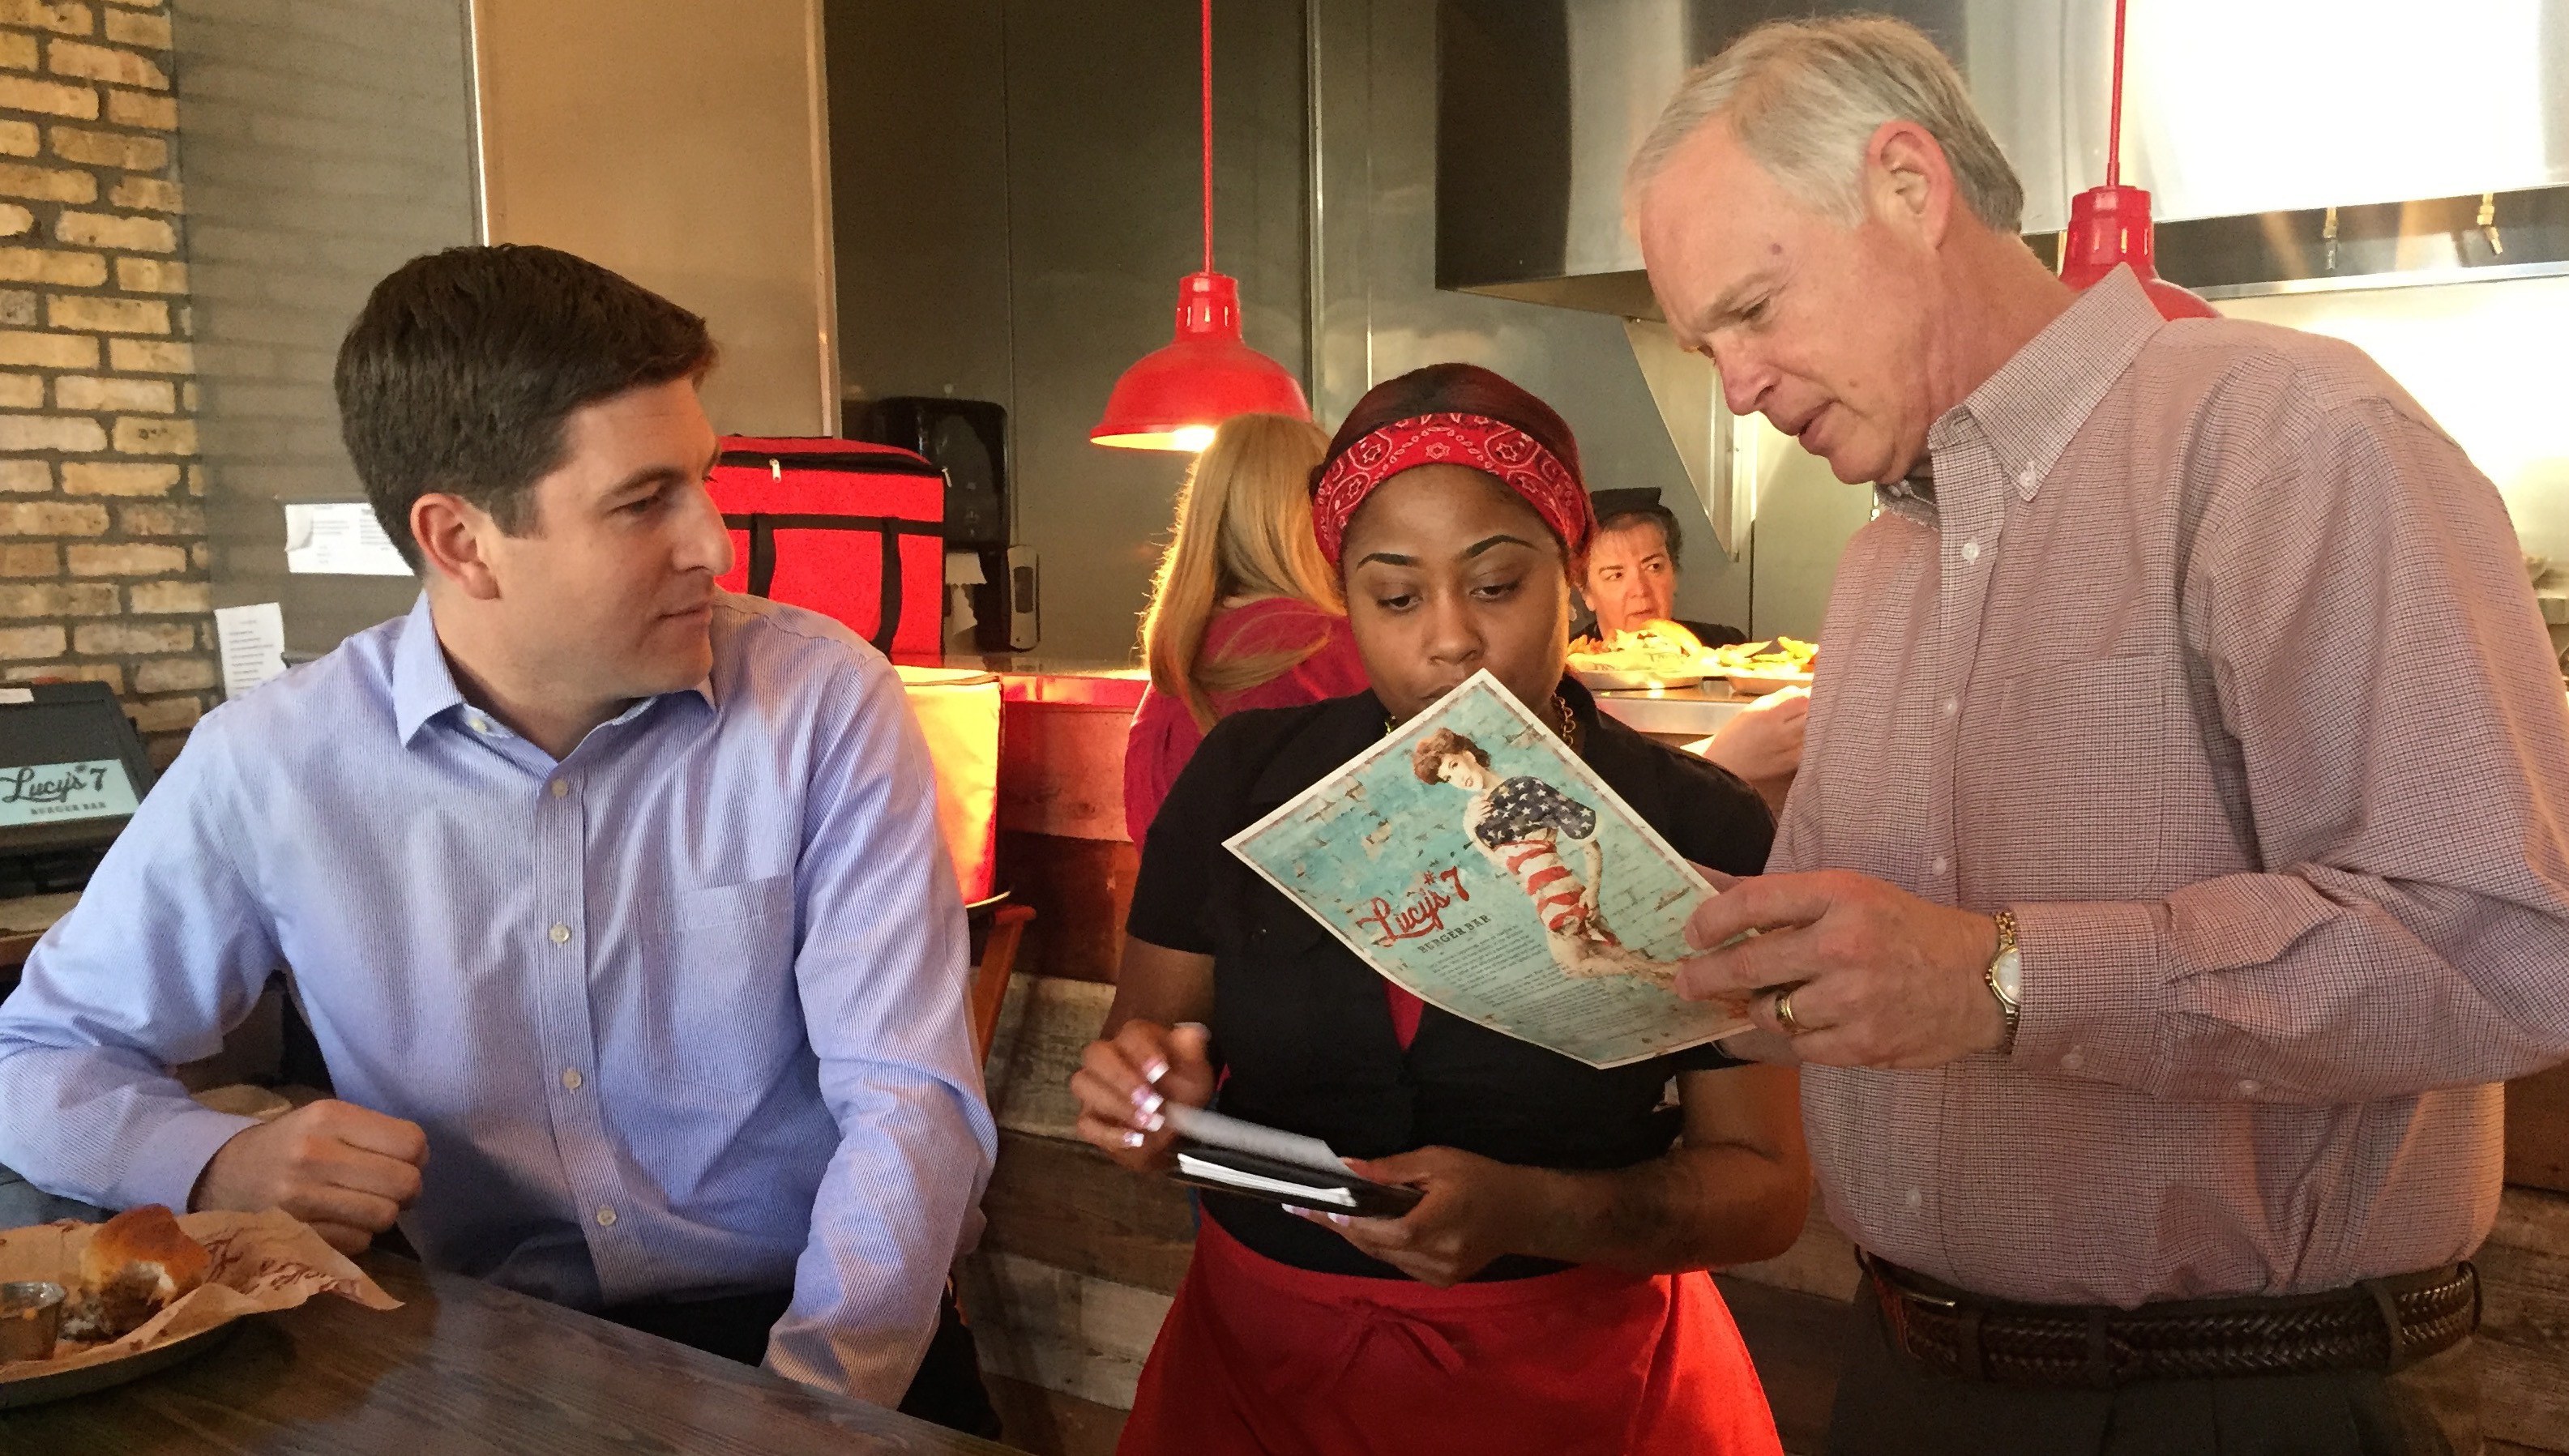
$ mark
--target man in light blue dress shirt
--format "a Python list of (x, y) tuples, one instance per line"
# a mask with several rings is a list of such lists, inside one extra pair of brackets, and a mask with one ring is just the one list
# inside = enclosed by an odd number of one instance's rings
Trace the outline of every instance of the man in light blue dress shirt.
[[(715, 589), (731, 543), (703, 485), (718, 448), (696, 394), (714, 353), (701, 319), (601, 268), (549, 248), (466, 248), (415, 260), (380, 283), (342, 348), (337, 379), (346, 439), (379, 518), (426, 583), (415, 608), (206, 716), (0, 1009), (0, 1159), (46, 1191), (106, 1207), (285, 1208), (350, 1250), (396, 1223), (427, 1263), (583, 1309), (680, 1315), (774, 1297), (748, 1351), (784, 1376), (900, 1404), (937, 1328), (948, 1267), (978, 1232), (977, 1203), (995, 1148), (964, 1009), (966, 934), (921, 738), (890, 665), (834, 621)], [(338, 1096), (263, 1125), (193, 1104), (165, 1068), (209, 1054), (287, 966)]]

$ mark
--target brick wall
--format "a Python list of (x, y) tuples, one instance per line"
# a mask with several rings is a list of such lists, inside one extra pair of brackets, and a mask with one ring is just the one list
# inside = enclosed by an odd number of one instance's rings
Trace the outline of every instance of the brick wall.
[(196, 449), (186, 266), (180, 259), (181, 204), (168, 0), (0, 0), (0, 677), (100, 679), (116, 687), (161, 762), (166, 763), (216, 694), (201, 482), (190, 460)]

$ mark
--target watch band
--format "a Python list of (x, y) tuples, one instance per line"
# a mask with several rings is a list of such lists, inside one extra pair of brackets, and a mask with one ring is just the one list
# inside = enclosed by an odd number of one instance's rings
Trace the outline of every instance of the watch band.
[(2012, 910), (2002, 910), (1994, 916), (1999, 937), (1997, 950), (1984, 972), (1984, 982), (2004, 1013), (2005, 1028), (2002, 1041), (1997, 1050), (2002, 1055), (2010, 1054), (2017, 1038), (2021, 1009), (2020, 997), (2011, 992), (2002, 981), (1999, 972), (2001, 966), (2013, 957), (2020, 959), (2018, 922)]

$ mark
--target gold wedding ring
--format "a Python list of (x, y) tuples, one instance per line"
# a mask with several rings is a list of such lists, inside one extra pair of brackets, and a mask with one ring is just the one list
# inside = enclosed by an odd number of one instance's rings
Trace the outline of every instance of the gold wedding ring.
[(1789, 1037), (1797, 1037), (1806, 1029), (1798, 1023), (1790, 1003), (1790, 998), (1799, 987), (1795, 986), (1778, 993), (1773, 1003), (1773, 1015), (1781, 1030)]

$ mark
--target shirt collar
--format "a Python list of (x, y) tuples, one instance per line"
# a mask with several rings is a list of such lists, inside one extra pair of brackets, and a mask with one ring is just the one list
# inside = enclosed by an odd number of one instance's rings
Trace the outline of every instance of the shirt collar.
[(409, 612), (395, 648), (392, 666), (397, 729), (406, 746), (426, 722), (464, 702), (437, 638), (427, 592), (422, 592)]
[(2128, 265), (2122, 265), (2077, 296), (2068, 307), (1931, 430), (1931, 451), (1955, 445), (1960, 415), (1979, 427), (2022, 498), (2030, 501), (2061, 452), (2146, 342), (2165, 323)]
[[(427, 592), (422, 592), (407, 616), (392, 659), (392, 684), (397, 730), (405, 746), (410, 743), (424, 724), (466, 703), (438, 640)], [(711, 673), (686, 691), (699, 696), (709, 708), (718, 705)], [(640, 699), (609, 722), (619, 724), (632, 720), (659, 698)]]

